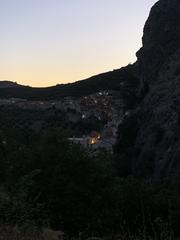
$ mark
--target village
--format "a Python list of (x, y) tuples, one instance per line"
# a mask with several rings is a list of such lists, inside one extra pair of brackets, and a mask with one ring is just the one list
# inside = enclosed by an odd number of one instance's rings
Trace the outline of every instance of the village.
[(69, 124), (83, 125), (85, 122), (87, 126), (88, 125), (93, 125), (90, 129), (86, 131), (86, 135), (83, 131), (76, 132), (68, 138), (71, 143), (80, 144), (89, 149), (95, 151), (99, 149), (104, 149), (109, 151), (113, 151), (113, 146), (116, 142), (118, 126), (121, 122), (123, 118), (123, 101), (121, 100), (119, 92), (115, 91), (103, 91), (91, 95), (85, 96), (79, 98), (67, 97), (60, 100), (28, 101), (30, 100), (13, 98), (7, 99), (0, 99), (0, 106), (13, 107), (20, 109), (35, 111), (42, 110), (40, 111), (55, 112), (61, 113), (65, 122)]

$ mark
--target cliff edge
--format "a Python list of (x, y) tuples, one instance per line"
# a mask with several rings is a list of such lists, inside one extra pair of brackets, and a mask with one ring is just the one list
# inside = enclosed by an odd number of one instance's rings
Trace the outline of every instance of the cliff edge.
[[(159, 0), (152, 8), (148, 19), (144, 27), (143, 44), (142, 48), (137, 53), (137, 61), (134, 65), (136, 76), (140, 79), (139, 93), (141, 97), (141, 101), (119, 128), (119, 136), (117, 145), (115, 150), (120, 156), (120, 161), (124, 161), (127, 173), (132, 173), (138, 176), (157, 179), (166, 177), (175, 176), (180, 173), (180, 84), (180, 0)], [(128, 143), (125, 146), (124, 142)], [(132, 169), (127, 170), (128, 167)], [(132, 129), (132, 135), (130, 133)]]

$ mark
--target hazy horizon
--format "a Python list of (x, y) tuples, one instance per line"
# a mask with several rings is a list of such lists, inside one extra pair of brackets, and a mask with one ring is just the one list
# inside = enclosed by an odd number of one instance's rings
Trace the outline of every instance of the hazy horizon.
[(157, 0), (139, 0), (135, 1), (129, 0), (125, 1), (113, 0), (102, 0), (98, 2), (94, 0), (89, 1), (85, 0), (78, 0), (74, 1), (70, 0), (33, 0), (29, 1), (21, 0), (6, 0), (1, 3), (0, 15), (1, 29), (0, 52), (1, 50), (0, 61), (1, 68), (0, 73), (0, 80), (11, 80), (26, 85), (37, 87), (44, 87), (64, 83), (72, 82), (84, 79), (97, 74), (119, 68), (135, 61), (136, 59), (135, 53), (141, 46), (141, 40), (143, 32), (143, 27), (151, 8)]

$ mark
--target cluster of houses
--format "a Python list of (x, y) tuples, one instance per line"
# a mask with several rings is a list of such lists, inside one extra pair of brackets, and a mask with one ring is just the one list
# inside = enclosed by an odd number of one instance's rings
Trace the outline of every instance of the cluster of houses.
[(104, 122), (104, 126), (100, 133), (95, 131), (90, 132), (85, 136), (78, 137), (74, 136), (70, 137), (69, 140), (74, 143), (81, 144), (86, 147), (93, 149), (98, 149), (103, 148), (112, 151), (114, 145), (116, 140), (118, 126), (122, 119), (123, 113), (123, 103), (120, 97), (119, 92), (111, 91), (105, 91), (78, 98), (68, 97), (59, 100), (31, 101), (24, 99), (17, 99), (13, 98), (7, 99), (0, 99), (0, 106), (4, 105), (13, 106), (23, 109), (38, 110), (54, 110), (61, 111), (64, 115), (67, 121), (78, 123), (80, 121), (85, 121), (88, 119), (96, 119), (100, 121)]
[(80, 144), (93, 150), (104, 149), (109, 151), (113, 151), (113, 147), (116, 141), (117, 137), (117, 133), (118, 127), (122, 120), (123, 116), (123, 103), (120, 98), (115, 91), (115, 97), (113, 91), (109, 92), (101, 92), (88, 96), (86, 96), (78, 100), (79, 101), (78, 106), (80, 106), (81, 111), (82, 115), (82, 119), (86, 119), (91, 117), (95, 117), (99, 120), (105, 120), (106, 122), (101, 132), (97, 132), (93, 131), (88, 134), (89, 135), (83, 136), (78, 138), (74, 136), (68, 139), (73, 143)]

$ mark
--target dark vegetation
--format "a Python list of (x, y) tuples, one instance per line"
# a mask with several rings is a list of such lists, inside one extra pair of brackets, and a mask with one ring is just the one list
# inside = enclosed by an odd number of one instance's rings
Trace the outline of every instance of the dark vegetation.
[[(165, 235), (173, 236), (172, 230), (179, 236), (180, 207), (179, 200), (180, 179), (176, 179), (172, 181), (165, 180), (157, 183), (133, 178), (128, 171), (118, 171), (123, 169), (122, 165), (123, 161), (115, 161), (118, 156), (118, 151), (114, 156), (107, 152), (91, 153), (78, 145), (73, 145), (67, 140), (68, 132), (61, 124), (47, 124), (46, 128), (34, 129), (28, 126), (28, 121), (35, 121), (38, 117), (45, 120), (47, 116), (30, 112), (19, 112), (13, 113), (11, 108), (9, 113), (5, 114), (1, 108), (0, 154), (1, 167), (0, 182), (0, 226), (6, 226), (6, 229), (11, 229), (15, 226), (20, 228), (28, 226), (35, 226), (39, 228), (44, 227), (50, 227), (54, 229), (60, 229), (66, 232), (69, 236), (78, 237), (81, 232), (81, 238), (86, 238), (90, 236), (95, 236), (113, 238), (117, 238), (117, 235), (124, 236), (128, 239), (128, 234), (139, 235), (144, 237), (149, 236), (160, 236), (156, 239), (165, 239)], [(22, 122), (18, 123), (21, 118)]]

